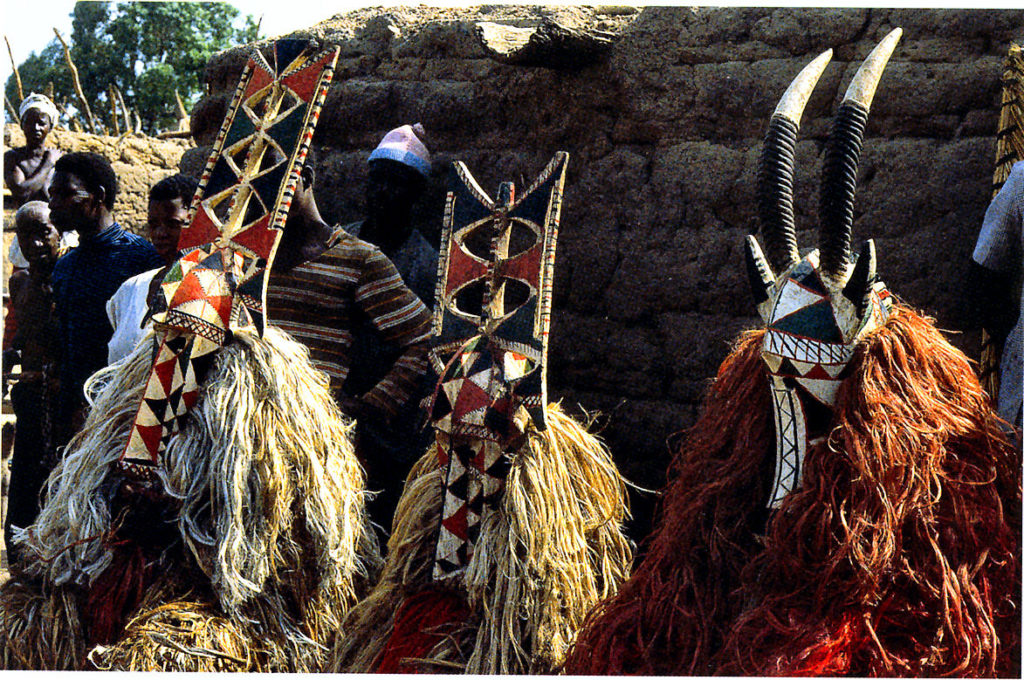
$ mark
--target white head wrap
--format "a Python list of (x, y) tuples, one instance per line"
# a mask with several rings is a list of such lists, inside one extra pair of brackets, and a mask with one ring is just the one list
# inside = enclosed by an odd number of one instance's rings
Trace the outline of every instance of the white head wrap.
[(23, 119), (29, 110), (35, 108), (46, 114), (50, 117), (51, 125), (55, 125), (58, 118), (58, 112), (56, 106), (49, 98), (44, 95), (36, 93), (32, 93), (23, 99), (19, 107), (19, 118)]

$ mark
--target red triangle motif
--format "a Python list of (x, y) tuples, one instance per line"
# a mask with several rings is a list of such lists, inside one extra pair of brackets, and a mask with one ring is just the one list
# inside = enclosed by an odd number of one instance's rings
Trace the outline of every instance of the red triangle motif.
[(136, 430), (143, 441), (146, 448), (153, 462), (157, 461), (159, 455), (161, 439), (165, 428), (161, 425), (149, 426), (137, 425)]
[(478, 261), (458, 247), (450, 250), (444, 294), (450, 295), (464, 284), (487, 275), (487, 264)]
[(225, 327), (228, 327), (231, 315), (233, 296), (209, 296), (205, 299), (217, 313)]
[(173, 309), (189, 301), (208, 298), (206, 290), (203, 288), (200, 278), (194, 273), (190, 271), (182, 280), (175, 291), (169, 306)]
[(268, 213), (252, 226), (240, 231), (232, 237), (231, 241), (253, 252), (258, 257), (269, 259), (272, 250), (281, 232), (268, 226), (272, 215)]
[(514, 257), (498, 263), (496, 267), (499, 276), (517, 279), (528, 283), (535, 287), (539, 286), (541, 258), (543, 250), (540, 243), (533, 247)]
[(463, 383), (453, 407), (453, 418), (460, 419), (468, 413), (477, 409), (488, 406), (490, 399), (490, 395), (474, 383), (467, 379)]
[(163, 390), (163, 398), (173, 390), (172, 384), (175, 371), (178, 364), (178, 356), (173, 356), (167, 360), (153, 365), (152, 372), (158, 379)]
[(468, 537), (468, 531), (467, 518), (468, 508), (466, 504), (462, 504), (457, 511), (442, 521), (442, 525), (449, 531), (461, 539), (466, 540)]
[(835, 380), (835, 378), (828, 373), (820, 364), (815, 364), (812, 369), (802, 376), (804, 378), (822, 380)]
[(208, 214), (206, 206), (200, 204), (191, 223), (181, 231), (178, 244), (178, 250), (199, 246), (215, 241), (220, 235), (220, 229)]
[(181, 396), (186, 410), (190, 412), (197, 402), (199, 394), (199, 390), (193, 390), (189, 391), (183, 391)]
[(321, 59), (305, 65), (298, 71), (282, 79), (282, 83), (288, 87), (304, 102), (309, 102), (316, 91), (324, 67), (330, 63), (334, 56), (334, 51), (328, 51)]
[(252, 76), (246, 88), (243, 101), (248, 100), (252, 95), (270, 84), (273, 79), (273, 75), (267, 71), (255, 60), (250, 60), (249, 64), (252, 66)]

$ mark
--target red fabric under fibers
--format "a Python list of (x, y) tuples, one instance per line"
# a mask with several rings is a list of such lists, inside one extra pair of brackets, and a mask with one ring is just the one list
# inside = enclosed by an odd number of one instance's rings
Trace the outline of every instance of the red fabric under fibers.
[(128, 617), (137, 607), (152, 576), (152, 570), (147, 565), (142, 549), (135, 544), (127, 542), (116, 547), (113, 553), (113, 562), (96, 580), (89, 590), (83, 613), (89, 645), (110, 644), (117, 641), (126, 626)]
[(405, 600), (396, 615), (392, 633), (385, 647), (378, 657), (374, 671), (378, 673), (416, 673), (420, 670), (415, 663), (406, 663), (406, 659), (428, 658), (432, 649), (456, 627), (467, 620), (469, 610), (462, 597), (452, 592), (432, 590), (412, 596)]

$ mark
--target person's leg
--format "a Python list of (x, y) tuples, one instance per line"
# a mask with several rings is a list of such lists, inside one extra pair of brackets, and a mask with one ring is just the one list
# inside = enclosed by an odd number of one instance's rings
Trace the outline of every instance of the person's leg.
[(16, 548), (12, 544), (12, 527), (28, 527), (33, 523), (40, 509), (40, 494), (49, 471), (42, 462), (46, 457), (43, 449), (42, 436), (41, 399), (42, 391), (37, 383), (20, 382), (12, 387), (12, 404), (16, 418), (16, 425), (8, 491), (7, 515), (4, 521), (4, 537), (9, 565), (15, 564), (19, 558)]

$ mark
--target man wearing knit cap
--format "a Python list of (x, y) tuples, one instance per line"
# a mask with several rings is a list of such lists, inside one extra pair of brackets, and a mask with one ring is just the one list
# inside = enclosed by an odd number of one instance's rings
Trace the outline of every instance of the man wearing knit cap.
[[(431, 168), (430, 153), (423, 141), (425, 134), (423, 126), (417, 123), (398, 127), (387, 133), (368, 158), (369, 174), (365, 192), (366, 216), (364, 220), (346, 225), (345, 230), (361, 239), (377, 246), (393, 263), (407, 285), (428, 307), (432, 307), (437, 269), (438, 252), (412, 224), (412, 208), (424, 191)], [(368, 462), (368, 488), (383, 491), (371, 501), (369, 507), (373, 520), (388, 527), (402, 489), (402, 483), (410, 467), (427, 444), (428, 429), (423, 429), (419, 403), (432, 387), (435, 381), (424, 377), (402, 405), (400, 416), (387, 423), (369, 414), (357, 420), (356, 450), (361, 459)], [(344, 387), (347, 394), (356, 395), (376, 384), (396, 359), (394, 350), (375, 342), (371, 333), (357, 333), (352, 352), (352, 371)]]
[(422, 141), (425, 131), (420, 122), (413, 125), (403, 125), (387, 133), (368, 159), (369, 173), (365, 194), (367, 215), (364, 220), (347, 225), (345, 229), (354, 235), (377, 246), (395, 265), (406, 283), (428, 307), (432, 306), (437, 265), (437, 251), (412, 224), (412, 209), (416, 201), (422, 194), (431, 169), (430, 153)]

